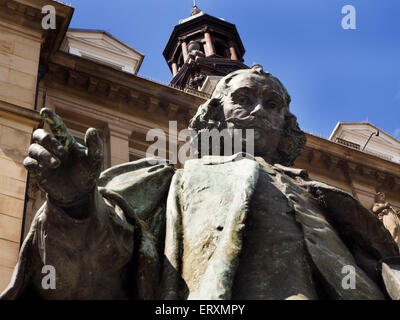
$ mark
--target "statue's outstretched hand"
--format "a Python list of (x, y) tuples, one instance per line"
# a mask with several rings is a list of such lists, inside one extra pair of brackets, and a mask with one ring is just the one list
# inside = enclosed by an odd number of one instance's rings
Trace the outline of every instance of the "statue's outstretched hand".
[(54, 135), (51, 135), (43, 129), (36, 129), (33, 134), (33, 142), (29, 149), (29, 156), (24, 160), (23, 164), (36, 179), (41, 187), (46, 191), (51, 200), (55, 202), (58, 206), (67, 207), (78, 206), (87, 200), (88, 196), (95, 186), (98, 178), (101, 172), (103, 161), (103, 144), (96, 129), (91, 128), (87, 130), (85, 137), (85, 146), (79, 144), (68, 130), (60, 117), (54, 112), (47, 108), (45, 108), (40, 111), (41, 116), (46, 122)]

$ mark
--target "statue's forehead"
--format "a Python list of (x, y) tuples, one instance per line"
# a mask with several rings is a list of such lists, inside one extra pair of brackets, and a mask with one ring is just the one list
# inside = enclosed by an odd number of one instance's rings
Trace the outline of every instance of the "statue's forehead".
[(271, 78), (265, 76), (252, 74), (239, 74), (232, 79), (229, 84), (231, 93), (235, 91), (242, 88), (248, 88), (257, 90), (268, 91), (270, 90), (275, 91), (283, 95), (284, 93), (282, 88), (276, 81)]

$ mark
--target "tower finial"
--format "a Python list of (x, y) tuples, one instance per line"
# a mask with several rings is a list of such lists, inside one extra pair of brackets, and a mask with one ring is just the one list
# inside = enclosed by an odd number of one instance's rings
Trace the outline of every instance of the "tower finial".
[(193, 8), (191, 12), (191, 16), (195, 15), (201, 12), (201, 10), (197, 7), (197, 3), (196, 0), (193, 0)]

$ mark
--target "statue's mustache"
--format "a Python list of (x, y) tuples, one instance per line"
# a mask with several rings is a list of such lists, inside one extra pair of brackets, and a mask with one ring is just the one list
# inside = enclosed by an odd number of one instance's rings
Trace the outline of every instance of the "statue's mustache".
[(264, 130), (278, 129), (267, 119), (265, 118), (257, 117), (249, 115), (250, 116), (242, 117), (243, 118), (234, 117), (226, 118), (224, 121), (233, 123), (235, 126), (235, 128), (246, 129), (251, 129), (256, 128)]

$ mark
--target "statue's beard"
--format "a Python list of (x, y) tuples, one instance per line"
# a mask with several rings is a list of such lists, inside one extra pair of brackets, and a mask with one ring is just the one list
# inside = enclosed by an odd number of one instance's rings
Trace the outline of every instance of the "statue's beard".
[[(232, 140), (232, 150), (225, 150), (225, 145), (222, 138), (220, 142), (220, 147), (218, 151), (212, 150), (211, 145), (207, 153), (202, 153), (199, 141), (204, 137), (203, 132), (210, 129), (204, 129), (199, 131), (194, 141), (198, 141), (195, 154), (199, 157), (206, 154), (211, 155), (223, 155), (228, 156), (235, 153), (241, 152), (245, 152), (249, 153), (253, 156), (259, 156), (270, 162), (274, 162), (278, 155), (277, 152), (278, 146), (283, 136), (283, 129), (274, 127), (265, 119), (257, 118), (252, 116), (248, 116), (244, 118), (235, 118), (229, 119), (219, 122), (215, 122), (216, 126), (214, 128), (221, 132), (221, 130), (227, 129), (229, 135)], [(255, 130), (253, 134), (246, 132), (247, 129)], [(235, 145), (241, 147), (240, 150), (235, 149)], [(254, 147), (249, 146), (248, 144), (252, 144)]]
[[(268, 119), (251, 116), (240, 118), (230, 118), (226, 119), (226, 126), (230, 132), (232, 129), (241, 129), (243, 137), (242, 143), (243, 151), (245, 151), (246, 143), (254, 143), (254, 155), (268, 158), (273, 159), (277, 156), (273, 154), (277, 151), (279, 143), (284, 134), (283, 129), (276, 126), (274, 126)], [(254, 135), (249, 137), (254, 137), (254, 142), (247, 141), (246, 129), (250, 129), (254, 130)]]

